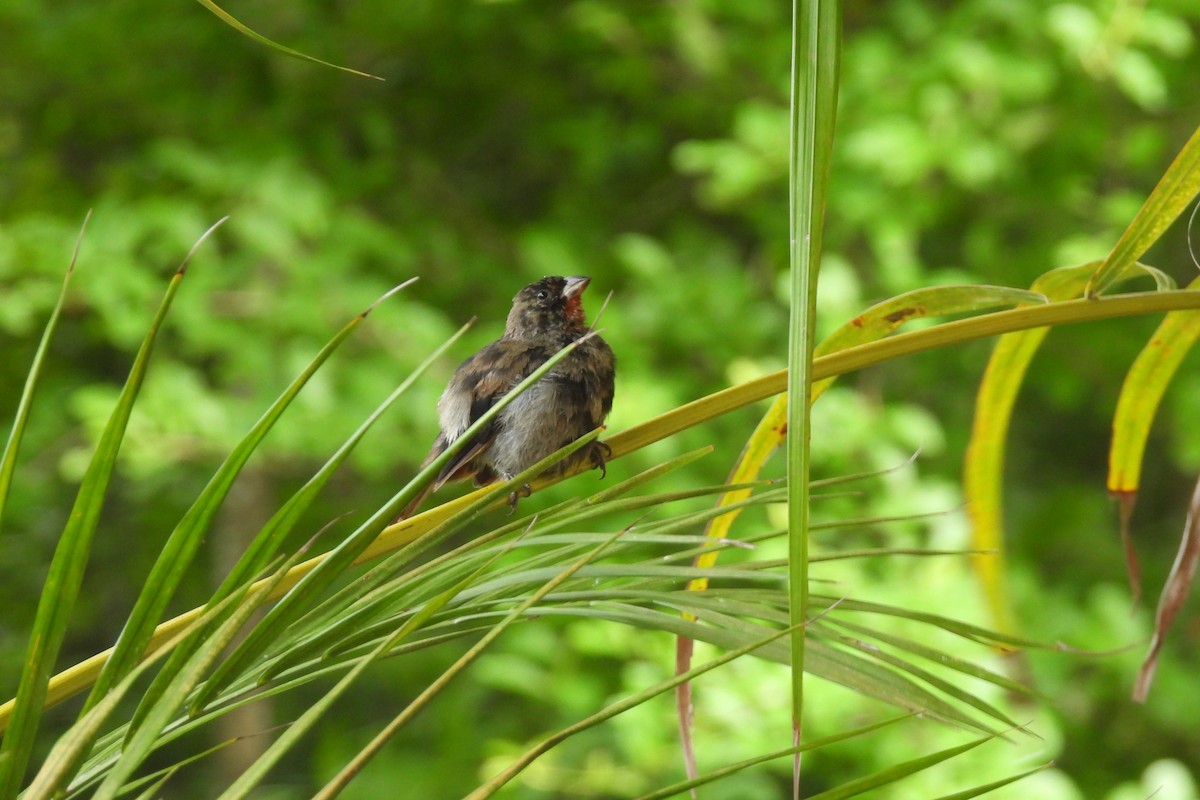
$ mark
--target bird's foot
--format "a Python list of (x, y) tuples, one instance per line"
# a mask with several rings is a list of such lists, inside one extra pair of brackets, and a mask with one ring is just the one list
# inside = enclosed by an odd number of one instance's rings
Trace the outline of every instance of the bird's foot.
[(520, 498), (530, 496), (532, 492), (531, 484), (525, 483), (516, 490), (509, 493), (508, 500), (508, 504), (510, 508), (509, 516), (513, 515), (517, 509)]
[(604, 442), (597, 440), (593, 444), (590, 450), (590, 459), (594, 468), (600, 469), (602, 476), (602, 480), (606, 475), (606, 460), (612, 456), (612, 450), (610, 446)]

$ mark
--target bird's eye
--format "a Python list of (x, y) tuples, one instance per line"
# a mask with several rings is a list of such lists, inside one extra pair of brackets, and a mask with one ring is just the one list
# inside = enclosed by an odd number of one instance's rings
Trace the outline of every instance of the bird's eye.
[(548, 293), (543, 290), (537, 292), (536, 297), (540, 300), (544, 300), (548, 298)]

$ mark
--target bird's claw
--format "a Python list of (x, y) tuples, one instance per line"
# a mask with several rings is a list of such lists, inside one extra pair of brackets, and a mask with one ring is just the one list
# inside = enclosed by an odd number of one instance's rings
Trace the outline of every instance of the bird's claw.
[(594, 468), (599, 468), (602, 474), (602, 480), (606, 475), (606, 460), (612, 456), (612, 448), (606, 443), (598, 440), (594, 442), (590, 451), (590, 458)]
[(530, 484), (526, 483), (509, 494), (508, 499), (508, 504), (510, 508), (509, 516), (513, 515), (517, 509), (520, 498), (530, 496), (532, 492)]

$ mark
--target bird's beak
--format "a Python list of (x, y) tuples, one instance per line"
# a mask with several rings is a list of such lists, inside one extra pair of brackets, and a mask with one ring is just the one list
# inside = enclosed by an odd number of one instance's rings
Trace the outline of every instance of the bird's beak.
[(584, 276), (571, 276), (565, 278), (565, 285), (562, 294), (565, 299), (570, 299), (576, 297), (582, 293), (590, 283), (590, 277)]

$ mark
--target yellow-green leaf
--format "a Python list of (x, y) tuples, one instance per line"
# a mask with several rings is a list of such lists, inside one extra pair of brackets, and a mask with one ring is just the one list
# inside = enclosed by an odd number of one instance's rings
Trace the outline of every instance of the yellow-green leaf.
[(1090, 297), (1098, 296), (1121, 279), (1124, 271), (1146, 252), (1192, 201), (1200, 189), (1200, 127), (1189, 139), (1129, 225), (1118, 242), (1087, 285), (1086, 294)]

